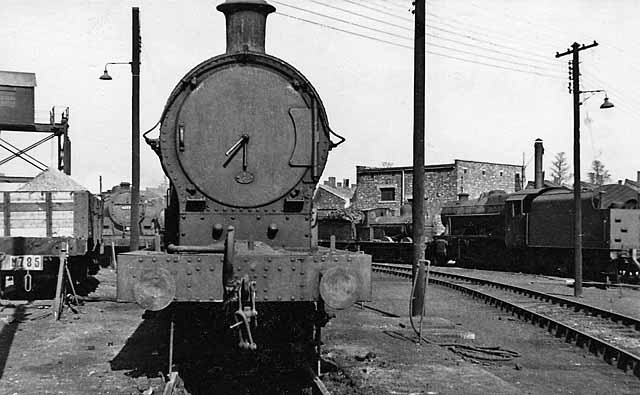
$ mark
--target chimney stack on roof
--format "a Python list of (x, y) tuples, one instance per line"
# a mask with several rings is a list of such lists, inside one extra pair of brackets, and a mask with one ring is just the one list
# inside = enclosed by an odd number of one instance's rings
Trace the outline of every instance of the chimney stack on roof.
[(534, 181), (535, 179), (534, 187), (537, 189), (543, 188), (544, 184), (543, 160), (544, 151), (542, 139), (536, 139), (534, 146), (534, 153), (535, 159), (534, 166), (535, 176)]
[(346, 178), (344, 179), (343, 180), (343, 187), (345, 188), (349, 188), (349, 180), (350, 179)]
[(336, 186), (336, 177), (329, 177), (328, 180), (329, 184), (328, 185), (335, 188)]
[(637, 182), (640, 182), (640, 171), (637, 171)]

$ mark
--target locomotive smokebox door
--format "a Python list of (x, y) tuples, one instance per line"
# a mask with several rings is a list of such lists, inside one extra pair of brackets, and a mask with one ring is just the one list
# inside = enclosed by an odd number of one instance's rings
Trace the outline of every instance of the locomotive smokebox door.
[(311, 121), (311, 112), (300, 93), (294, 89), (284, 76), (258, 65), (231, 65), (209, 75), (188, 94), (180, 106), (175, 124), (176, 154), (180, 165), (190, 182), (207, 197), (224, 205), (248, 208), (262, 206), (278, 199), (285, 195), (297, 185), (313, 162), (311, 146), (314, 139)]

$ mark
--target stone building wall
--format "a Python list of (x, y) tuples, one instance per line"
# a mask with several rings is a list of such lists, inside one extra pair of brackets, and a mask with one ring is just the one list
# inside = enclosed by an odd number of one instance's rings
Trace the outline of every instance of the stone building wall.
[(318, 188), (314, 196), (314, 207), (319, 211), (329, 211), (338, 209), (345, 208), (346, 203), (345, 199), (338, 196), (322, 188)]
[(520, 179), (522, 175), (522, 166), (472, 161), (456, 160), (455, 163), (457, 171), (458, 187), (458, 193), (468, 193), (470, 199), (477, 198), (482, 192), (486, 192), (492, 190), (503, 190), (509, 193), (516, 192), (516, 173)]
[[(458, 193), (468, 193), (470, 198), (476, 198), (483, 192), (498, 189), (513, 193), (516, 189), (516, 173), (521, 175), (522, 168), (518, 165), (500, 164), (484, 162), (457, 160), (453, 164), (433, 165), (425, 166), (425, 209), (426, 213), (425, 224), (426, 237), (430, 238), (444, 230), (440, 217), (441, 206), (445, 202), (458, 199)], [(397, 167), (377, 168), (357, 166), (356, 173), (358, 186), (353, 199), (353, 206), (358, 209), (365, 210), (375, 208), (390, 208), (395, 215), (399, 215), (401, 205), (412, 202), (413, 175), (411, 167)], [(383, 200), (383, 189), (394, 188), (395, 195), (393, 200)]]

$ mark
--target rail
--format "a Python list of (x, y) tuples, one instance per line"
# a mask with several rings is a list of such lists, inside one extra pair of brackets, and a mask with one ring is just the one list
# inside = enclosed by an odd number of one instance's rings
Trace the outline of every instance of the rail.
[[(635, 327), (636, 331), (640, 331), (640, 320), (567, 299), (524, 288), (502, 283), (460, 275), (432, 271), (432, 276), (428, 282), (456, 290), (482, 300), (503, 310), (508, 311), (522, 319), (544, 328), (557, 337), (564, 337), (567, 342), (575, 343), (579, 347), (586, 348), (595, 355), (601, 357), (608, 363), (617, 367), (625, 372), (632, 371), (635, 376), (640, 378), (640, 355), (624, 349), (606, 340), (596, 337), (578, 329), (573, 326), (512, 302), (464, 285), (433, 277), (444, 277), (477, 285), (486, 286), (522, 295), (573, 310), (577, 312), (582, 311), (593, 316)], [(411, 266), (373, 263), (372, 270), (378, 272), (411, 278)]]

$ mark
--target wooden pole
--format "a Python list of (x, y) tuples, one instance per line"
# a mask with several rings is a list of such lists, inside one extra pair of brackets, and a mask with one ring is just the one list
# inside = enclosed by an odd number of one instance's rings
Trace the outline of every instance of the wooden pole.
[(411, 314), (415, 316), (421, 314), (424, 304), (424, 266), (423, 262), (425, 242), (424, 230), (425, 224), (424, 205), (425, 188), (424, 184), (425, 144), (425, 79), (426, 72), (425, 59), (425, 26), (426, 0), (415, 0), (415, 33), (414, 56), (414, 113), (413, 148), (412, 215), (413, 237), (413, 268), (412, 273), (415, 286), (411, 301)]

